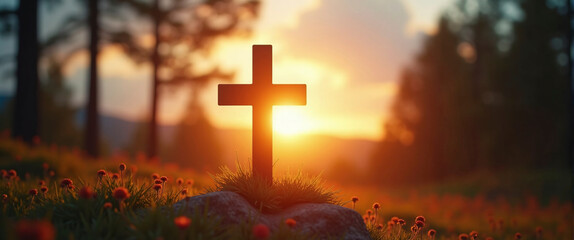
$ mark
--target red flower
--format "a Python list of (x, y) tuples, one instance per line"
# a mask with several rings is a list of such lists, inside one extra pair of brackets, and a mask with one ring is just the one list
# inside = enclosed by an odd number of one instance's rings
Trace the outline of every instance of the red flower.
[(427, 234), (428, 236), (432, 238), (433, 237), (436, 235), (436, 230), (432, 229), (430, 229)]
[(105, 204), (104, 202), (103, 208), (106, 209), (111, 209), (112, 207), (112, 203), (108, 202), (106, 202)]
[(115, 173), (112, 174), (112, 179), (116, 180), (119, 179), (120, 175), (119, 177), (119, 174)]
[(183, 230), (187, 229), (191, 223), (191, 219), (185, 216), (179, 216), (181, 217), (176, 217), (174, 220), (175, 225), (180, 229)]
[(127, 189), (123, 187), (119, 187), (113, 190), (113, 197), (120, 201), (124, 200), (130, 197), (130, 195)]
[(398, 222), (400, 225), (405, 225), (406, 223), (404, 219), (399, 219)]
[(351, 199), (353, 203), (355, 203), (360, 199), (356, 196), (353, 196)]
[(373, 209), (378, 210), (380, 208), (380, 204), (377, 202), (376, 201), (373, 205)]
[(102, 177), (106, 175), (106, 171), (102, 169), (97, 171), (97, 175), (100, 177)]
[(167, 182), (168, 181), (168, 177), (166, 176), (161, 176), (160, 178), (162, 182)]
[(187, 189), (185, 188), (181, 190), (181, 195), (186, 196), (187, 194)]
[(285, 223), (290, 227), (294, 227), (296, 225), (296, 221), (294, 219), (290, 218), (289, 218), (287, 219), (286, 219)]
[(8, 171), (8, 176), (11, 178), (13, 178), (17, 176), (17, 172), (14, 170), (12, 169)]
[(66, 178), (62, 180), (60, 184), (61, 187), (70, 187), (73, 183), (73, 181), (71, 179), (67, 178)]
[(516, 233), (514, 237), (515, 240), (518, 240), (522, 238), (522, 234), (520, 233)]
[(396, 217), (392, 217), (391, 220), (391, 221), (395, 223), (395, 224), (399, 222), (399, 218), (395, 216)]
[(163, 183), (160, 179), (156, 179), (155, 181), (154, 179), (154, 184), (162, 184)]
[(55, 239), (55, 230), (53, 226), (50, 222), (46, 221), (40, 221), (22, 220), (17, 222), (15, 228), (17, 239), (28, 240), (51, 240)]
[(45, 185), (45, 181), (41, 180), (38, 182), (39, 187), (40, 186), (41, 186)]
[(46, 194), (48, 190), (48, 187), (46, 186), (42, 186), (40, 189), (40, 191), (44, 194)]
[(38, 190), (36, 189), (33, 189), (29, 190), (29, 195), (34, 196), (36, 196), (38, 194)]
[(426, 224), (422, 221), (418, 220), (415, 222), (415, 224), (419, 229), (424, 227), (425, 225)]
[(426, 222), (426, 220), (424, 216), (417, 216), (415, 219), (415, 221), (420, 221), (424, 223)]
[(476, 231), (471, 231), (469, 235), (469, 236), (471, 239), (475, 239), (478, 238), (478, 232)]
[(264, 224), (258, 224), (254, 226), (252, 230), (254, 235), (256, 239), (267, 239), (270, 235), (270, 231), (268, 227)]
[(158, 191), (162, 189), (162, 185), (160, 184), (155, 184), (153, 187), (154, 190)]
[(470, 237), (466, 234), (460, 234), (459, 236), (459, 240), (468, 240), (469, 238)]
[(176, 182), (178, 185), (182, 185), (183, 183), (183, 179), (182, 178), (178, 178), (177, 177)]
[(154, 172), (151, 176), (153, 180), (154, 178), (154, 180), (159, 178), (159, 174), (155, 173)]
[(125, 163), (121, 163), (119, 166), (119, 170), (122, 171), (124, 171), (126, 168), (126, 164)]
[(95, 195), (94, 191), (88, 186), (84, 186), (84, 187), (80, 189), (79, 194), (80, 197), (84, 199), (90, 199), (94, 197)]
[(7, 203), (8, 199), (8, 198), (7, 194), (2, 194), (2, 201), (3, 203)]

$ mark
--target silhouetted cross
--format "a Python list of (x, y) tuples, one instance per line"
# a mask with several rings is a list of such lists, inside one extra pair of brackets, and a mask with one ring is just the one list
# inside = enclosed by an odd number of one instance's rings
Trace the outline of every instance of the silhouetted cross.
[(218, 105), (252, 105), (252, 161), (253, 175), (261, 177), (272, 184), (272, 138), (273, 134), (272, 117), (272, 110), (274, 105), (306, 105), (306, 84), (272, 84), (272, 45), (253, 45), (253, 63), (252, 67), (253, 77), (253, 84), (219, 84), (218, 89)]

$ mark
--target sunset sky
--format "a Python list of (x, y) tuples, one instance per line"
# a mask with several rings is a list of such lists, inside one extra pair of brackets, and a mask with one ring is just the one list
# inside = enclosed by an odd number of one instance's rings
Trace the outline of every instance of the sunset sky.
[[(382, 124), (386, 116), (386, 110), (393, 97), (401, 68), (407, 64), (418, 49), (425, 33), (432, 34), (438, 15), (455, 0), (369, 0), (359, 1), (337, 0), (302, 0), (278, 1), (264, 1), (254, 35), (251, 39), (226, 39), (218, 42), (214, 55), (225, 68), (237, 72), (236, 83), (251, 83), (251, 44), (273, 44), (273, 83), (307, 83), (308, 106), (299, 107), (275, 107), (277, 132), (294, 133), (301, 132), (326, 134), (344, 137), (379, 139), (382, 132)], [(101, 97), (101, 109), (103, 113), (131, 120), (141, 120), (147, 116), (150, 96), (151, 68), (145, 64), (138, 66), (133, 63), (116, 48), (108, 47), (102, 50), (100, 55)], [(202, 101), (212, 122), (219, 128), (244, 128), (251, 126), (251, 112), (249, 107), (217, 107), (217, 82), (213, 82), (203, 93)], [(85, 102), (87, 51), (76, 55), (65, 69), (68, 85), (72, 87), (74, 104), (80, 105)], [(182, 91), (178, 94), (162, 98), (160, 109), (160, 121), (167, 125), (177, 123), (187, 103), (187, 92)], [(1, 82), (0, 91), (5, 93), (13, 91), (13, 84)]]

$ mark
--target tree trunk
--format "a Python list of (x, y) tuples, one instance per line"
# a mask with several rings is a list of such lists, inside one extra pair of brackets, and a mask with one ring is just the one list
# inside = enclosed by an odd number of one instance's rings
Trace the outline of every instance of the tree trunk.
[(88, 0), (90, 37), (89, 41), (90, 61), (87, 110), (86, 111), (84, 138), (84, 149), (86, 154), (90, 157), (95, 158), (99, 157), (99, 125), (98, 102), (98, 71), (97, 64), (99, 31), (98, 14), (99, 16), (98, 4), (98, 0)]
[(38, 136), (39, 128), (38, 88), (39, 83), (38, 74), (38, 26), (37, 22), (38, 8), (38, 0), (26, 0), (20, 2), (18, 12), (18, 45), (16, 75), (17, 79), (13, 120), (12, 136), (17, 139), (21, 139), (28, 143), (32, 143), (35, 136)]
[(158, 126), (157, 122), (158, 106), (159, 91), (158, 90), (159, 84), (159, 80), (158, 71), (160, 64), (160, 58), (158, 50), (160, 42), (159, 33), (160, 21), (160, 17), (159, 0), (154, 0), (153, 13), (154, 20), (155, 26), (154, 30), (155, 40), (155, 44), (153, 50), (152, 62), (153, 68), (153, 76), (151, 88), (152, 88), (151, 114), (150, 118), (149, 127), (147, 153), (148, 158), (154, 160), (158, 155), (157, 151), (158, 145)]

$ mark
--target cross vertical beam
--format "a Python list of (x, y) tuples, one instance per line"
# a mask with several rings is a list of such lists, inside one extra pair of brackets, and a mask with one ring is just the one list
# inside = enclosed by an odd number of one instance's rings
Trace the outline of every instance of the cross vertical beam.
[(252, 160), (253, 176), (265, 179), (268, 183), (272, 183), (272, 146), (273, 132), (272, 119), (273, 105), (306, 105), (306, 85), (302, 84), (272, 84), (272, 45), (253, 45), (253, 84), (219, 84), (218, 89), (218, 105), (252, 105), (252, 119), (253, 123), (252, 132)]

